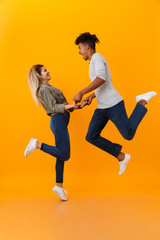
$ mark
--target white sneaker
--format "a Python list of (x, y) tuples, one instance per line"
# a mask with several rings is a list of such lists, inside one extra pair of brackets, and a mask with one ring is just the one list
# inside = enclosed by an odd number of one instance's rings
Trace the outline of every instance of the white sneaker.
[(131, 157), (131, 155), (127, 154), (125, 154), (125, 159), (123, 161), (119, 161), (120, 167), (119, 175), (122, 175), (124, 172), (129, 161)]
[(31, 139), (25, 150), (24, 155), (26, 157), (33, 151), (36, 149), (36, 145), (37, 139), (33, 138), (31, 138)]
[(63, 194), (69, 194), (62, 188), (57, 186), (57, 185), (51, 190), (53, 191), (63, 200), (68, 200), (68, 198)]
[(136, 102), (138, 102), (143, 99), (144, 100), (148, 103), (149, 100), (153, 97), (157, 95), (157, 93), (153, 91), (149, 92), (139, 95), (135, 97)]

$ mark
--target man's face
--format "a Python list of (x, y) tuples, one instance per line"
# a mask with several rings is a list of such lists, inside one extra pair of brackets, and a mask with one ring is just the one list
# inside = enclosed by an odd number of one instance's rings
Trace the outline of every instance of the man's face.
[(79, 54), (82, 55), (84, 60), (88, 60), (88, 50), (89, 48), (87, 44), (83, 43), (79, 43), (78, 46), (79, 50)]

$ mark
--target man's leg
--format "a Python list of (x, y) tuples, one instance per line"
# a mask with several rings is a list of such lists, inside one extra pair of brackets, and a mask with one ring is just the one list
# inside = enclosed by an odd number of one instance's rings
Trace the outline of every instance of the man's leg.
[(109, 119), (104, 113), (102, 109), (96, 109), (91, 120), (88, 131), (86, 136), (86, 140), (92, 144), (103, 150), (116, 157), (117, 158), (121, 151), (122, 146), (118, 144), (112, 142), (100, 136), (100, 134), (103, 129), (107, 123)]
[(121, 101), (121, 102), (114, 106), (106, 110), (106, 115), (115, 125), (123, 137), (128, 140), (132, 140), (136, 132), (138, 126), (142, 120), (145, 115), (147, 111), (147, 110), (143, 104), (137, 103), (137, 104), (133, 112), (130, 117), (131, 118), (128, 118), (125, 107), (124, 102), (125, 101)]

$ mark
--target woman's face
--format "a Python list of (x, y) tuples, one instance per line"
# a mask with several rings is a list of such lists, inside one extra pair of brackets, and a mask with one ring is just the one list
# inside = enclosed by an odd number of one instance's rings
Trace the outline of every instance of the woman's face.
[(51, 79), (49, 74), (51, 73), (48, 71), (47, 70), (45, 67), (41, 67), (41, 77), (42, 81), (49, 81)]

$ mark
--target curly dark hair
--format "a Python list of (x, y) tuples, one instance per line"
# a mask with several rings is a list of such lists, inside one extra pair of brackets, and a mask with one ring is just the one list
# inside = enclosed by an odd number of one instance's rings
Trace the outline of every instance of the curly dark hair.
[(78, 45), (80, 43), (87, 43), (91, 48), (95, 50), (95, 43), (100, 43), (99, 39), (95, 36), (97, 35), (92, 35), (88, 32), (87, 32), (80, 34), (75, 41), (75, 44)]

